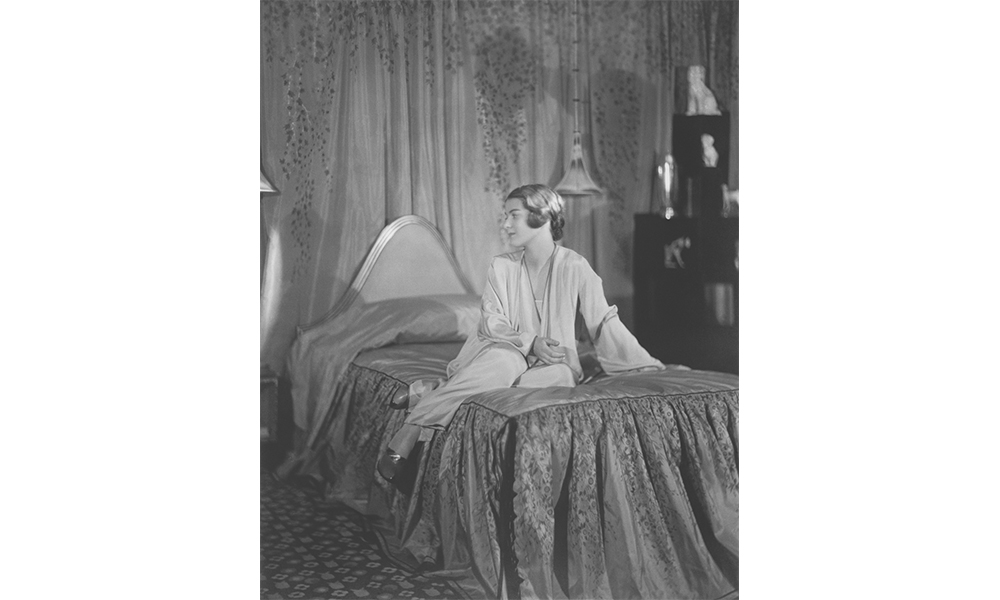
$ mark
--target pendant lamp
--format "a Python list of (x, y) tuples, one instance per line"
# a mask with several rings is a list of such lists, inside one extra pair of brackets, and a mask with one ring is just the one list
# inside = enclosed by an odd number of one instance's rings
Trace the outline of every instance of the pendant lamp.
[(574, 31), (572, 65), (572, 69), (574, 84), (574, 127), (573, 144), (571, 152), (569, 169), (556, 187), (556, 191), (563, 196), (582, 196), (599, 195), (604, 192), (594, 182), (588, 174), (583, 158), (583, 152), (581, 140), (579, 106), (580, 102), (579, 77), (579, 0), (574, 1)]

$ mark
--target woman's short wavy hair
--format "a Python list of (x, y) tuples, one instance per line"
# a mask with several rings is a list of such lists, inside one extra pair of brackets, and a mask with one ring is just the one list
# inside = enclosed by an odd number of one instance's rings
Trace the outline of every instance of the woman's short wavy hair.
[(564, 202), (559, 194), (547, 186), (540, 184), (528, 184), (516, 188), (508, 194), (505, 200), (516, 199), (521, 199), (528, 211), (527, 222), (529, 226), (536, 229), (542, 227), (545, 222), (550, 222), (553, 240), (559, 241), (563, 236), (563, 230), (565, 223), (565, 218), (563, 214)]

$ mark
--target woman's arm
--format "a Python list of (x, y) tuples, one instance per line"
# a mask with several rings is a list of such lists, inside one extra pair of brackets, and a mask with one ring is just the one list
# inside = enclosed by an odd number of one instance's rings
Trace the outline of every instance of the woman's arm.
[(617, 307), (608, 304), (604, 293), (602, 280), (587, 263), (580, 264), (580, 280), (578, 301), (581, 313), (594, 344), (598, 359), (605, 372), (610, 373), (652, 368), (663, 368), (662, 363), (650, 355), (639, 343), (618, 317)]
[[(484, 292), (482, 297), (481, 316), (478, 334), (480, 338), (491, 341), (508, 343), (514, 346), (522, 355), (527, 356), (531, 350), (536, 336), (530, 333), (523, 333), (514, 328), (509, 316), (510, 306), (510, 299), (507, 294), (508, 287), (506, 279), (500, 274), (503, 270), (497, 268), (496, 262), (500, 259), (494, 258), (491, 263)], [(510, 277), (509, 272), (505, 277)]]

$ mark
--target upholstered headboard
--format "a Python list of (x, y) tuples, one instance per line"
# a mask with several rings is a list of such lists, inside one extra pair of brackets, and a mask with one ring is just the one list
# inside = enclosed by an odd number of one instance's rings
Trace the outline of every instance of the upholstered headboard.
[(462, 272), (453, 254), (436, 228), (424, 218), (414, 215), (407, 215), (394, 220), (381, 231), (355, 275), (347, 292), (323, 317), (299, 329), (300, 333), (334, 319), (356, 303), (368, 303), (398, 298), (450, 294), (475, 294), (473, 288)]

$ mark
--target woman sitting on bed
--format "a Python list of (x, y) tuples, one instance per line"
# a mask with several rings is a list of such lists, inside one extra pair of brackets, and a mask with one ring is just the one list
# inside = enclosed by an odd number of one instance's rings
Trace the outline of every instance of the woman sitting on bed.
[(606, 303), (601, 279), (580, 254), (554, 243), (562, 238), (564, 222), (562, 197), (546, 186), (532, 183), (513, 190), (504, 201), (503, 232), (516, 251), (493, 257), (482, 299), (481, 316), (477, 335), (470, 336), (457, 357), (447, 367), (448, 380), (442, 386), (427, 393), (415, 403), (404, 424), (390, 442), (387, 452), (378, 462), (378, 472), (390, 482), (402, 469), (416, 442), (430, 440), (435, 430), (445, 429), (464, 400), (473, 394), (497, 388), (524, 387), (575, 386), (583, 377), (576, 345), (576, 311), (582, 315), (604, 372), (613, 373), (641, 369), (663, 369), (663, 365), (645, 351), (618, 318), (617, 308)]

